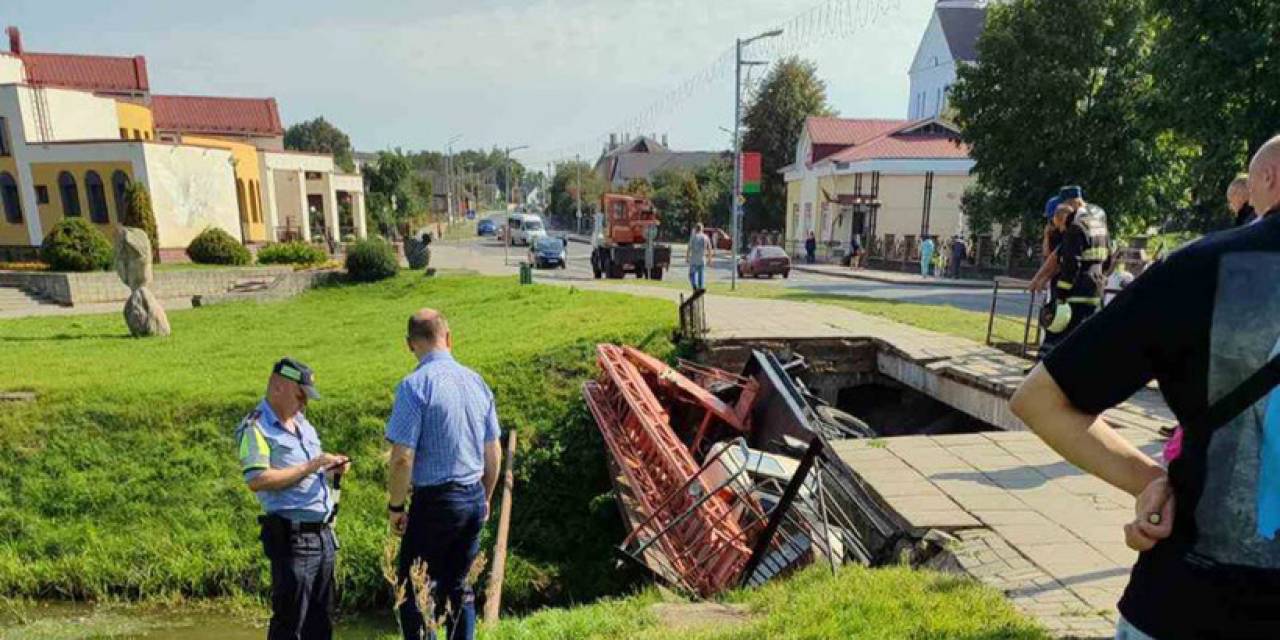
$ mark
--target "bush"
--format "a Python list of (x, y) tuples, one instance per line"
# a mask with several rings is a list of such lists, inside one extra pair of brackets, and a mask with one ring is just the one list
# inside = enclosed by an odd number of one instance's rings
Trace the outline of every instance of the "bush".
[(139, 182), (131, 180), (126, 188), (125, 197), (125, 208), (121, 223), (124, 226), (142, 229), (150, 240), (153, 262), (159, 262), (159, 247), (157, 227), (148, 190)]
[(113, 249), (106, 237), (89, 223), (79, 218), (71, 218), (55, 224), (43, 241), (41, 258), (54, 271), (68, 271), (81, 272), (111, 269), (113, 260)]
[(348, 247), (345, 266), (349, 276), (355, 282), (371, 282), (385, 279), (395, 276), (398, 272), (399, 266), (395, 250), (390, 244), (380, 239), (369, 239), (356, 242)]
[(251, 260), (251, 256), (248, 250), (237, 240), (224, 230), (215, 227), (211, 227), (204, 230), (190, 243), (186, 250), (187, 255), (193, 262), (203, 264), (240, 265), (248, 264)]
[(257, 251), (257, 262), (261, 264), (283, 264), (308, 265), (322, 263), (328, 259), (327, 253), (314, 245), (299, 241), (270, 244)]

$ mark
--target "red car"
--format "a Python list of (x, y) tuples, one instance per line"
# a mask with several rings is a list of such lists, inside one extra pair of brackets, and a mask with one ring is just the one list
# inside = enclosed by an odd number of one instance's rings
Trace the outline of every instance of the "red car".
[(777, 246), (758, 246), (752, 248), (745, 257), (739, 259), (737, 270), (739, 277), (753, 276), (754, 277), (780, 275), (784, 278), (788, 278), (791, 267), (790, 258), (782, 248)]

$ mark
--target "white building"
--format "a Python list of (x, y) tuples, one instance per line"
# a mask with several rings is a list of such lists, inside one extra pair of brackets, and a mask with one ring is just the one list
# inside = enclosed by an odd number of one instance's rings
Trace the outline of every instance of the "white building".
[(909, 73), (911, 84), (907, 117), (914, 120), (943, 115), (947, 108), (949, 91), (956, 81), (959, 65), (977, 62), (977, 40), (985, 25), (987, 1), (983, 0), (938, 0), (933, 14), (919, 45)]

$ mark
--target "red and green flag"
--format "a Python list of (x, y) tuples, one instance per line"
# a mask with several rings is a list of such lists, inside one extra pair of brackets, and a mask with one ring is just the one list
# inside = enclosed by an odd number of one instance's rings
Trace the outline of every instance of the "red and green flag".
[(761, 154), (758, 152), (742, 152), (741, 156), (742, 188), (742, 194), (757, 194), (761, 192), (761, 177), (762, 173), (761, 164)]

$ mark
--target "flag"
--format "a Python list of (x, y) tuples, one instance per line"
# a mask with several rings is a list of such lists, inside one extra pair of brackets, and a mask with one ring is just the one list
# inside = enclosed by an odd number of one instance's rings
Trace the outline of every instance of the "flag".
[(742, 152), (741, 157), (741, 172), (742, 194), (757, 194), (761, 192), (761, 154), (758, 152)]

